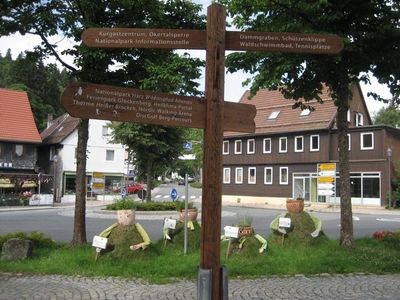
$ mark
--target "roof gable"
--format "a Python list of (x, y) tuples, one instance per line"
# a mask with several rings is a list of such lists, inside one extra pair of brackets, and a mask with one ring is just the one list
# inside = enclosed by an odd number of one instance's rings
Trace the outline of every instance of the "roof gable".
[(66, 113), (59, 117), (54, 120), (48, 128), (47, 128), (40, 134), (43, 140), (43, 144), (58, 144), (62, 142), (66, 138), (76, 129), (78, 125), (80, 120), (79, 118), (75, 118)]
[[(308, 114), (304, 114), (300, 108), (292, 109), (292, 105), (296, 102), (294, 100), (285, 98), (278, 90), (269, 90), (265, 89), (259, 90), (252, 99), (248, 99), (249, 91), (246, 91), (240, 99), (240, 103), (251, 104), (256, 106), (257, 111), (255, 119), (256, 130), (255, 131), (256, 134), (290, 132), (330, 128), (334, 122), (337, 110), (335, 104), (325, 87), (321, 96), (324, 103), (320, 104), (315, 99), (306, 103), (316, 109)], [(239, 135), (239, 133), (230, 132), (226, 132), (224, 136)], [(271, 115), (277, 115), (276, 118), (270, 118)]]
[(5, 141), (19, 142), (36, 143), (40, 143), (42, 141), (35, 123), (28, 97), (26, 92), (22, 91), (18, 91), (0, 88), (0, 140)]

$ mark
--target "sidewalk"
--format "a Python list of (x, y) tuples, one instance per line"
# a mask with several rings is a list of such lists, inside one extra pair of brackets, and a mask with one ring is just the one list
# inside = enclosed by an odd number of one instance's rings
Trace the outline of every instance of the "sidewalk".
[[(0, 300), (25, 299), (135, 299), (142, 300), (165, 299), (197, 299), (196, 281), (180, 281), (170, 284), (161, 285), (148, 283), (134, 279), (122, 279), (114, 277), (105, 278), (55, 275), (37, 275), (0, 273)], [(380, 299), (400, 299), (400, 274), (388, 275), (354, 274), (339, 275), (322, 274), (308, 277), (301, 275), (255, 279), (235, 280), (228, 280), (229, 300), (294, 299)]]

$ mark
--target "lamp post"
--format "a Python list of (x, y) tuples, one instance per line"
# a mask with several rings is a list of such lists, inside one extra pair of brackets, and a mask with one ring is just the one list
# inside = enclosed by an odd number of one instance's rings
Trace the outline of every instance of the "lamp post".
[(58, 157), (59, 156), (55, 155), (53, 157), (53, 172), (54, 170), (53, 179), (53, 206), (57, 199), (57, 192), (56, 175), (56, 171), (57, 167)]
[(389, 147), (387, 150), (388, 164), (388, 174), (389, 192), (389, 207), (390, 209), (392, 205), (392, 201), (391, 184), (391, 165), (392, 149)]

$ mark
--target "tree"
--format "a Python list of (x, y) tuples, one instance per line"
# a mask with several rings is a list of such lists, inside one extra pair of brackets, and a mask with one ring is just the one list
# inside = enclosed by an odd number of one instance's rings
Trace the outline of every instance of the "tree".
[(338, 133), (341, 211), (341, 220), (340, 241), (341, 245), (350, 247), (354, 244), (347, 144), (347, 125), (346, 115), (351, 97), (351, 85), (361, 80), (368, 82), (370, 73), (386, 83), (389, 77), (393, 88), (399, 79), (399, 57), (400, 37), (399, 24), (400, 16), (398, 3), (393, 1), (375, 0), (368, 1), (362, 0), (331, 1), (327, 0), (312, 1), (220, 0), (219, 2), (226, 4), (234, 25), (241, 30), (281, 32), (322, 33), (336, 34), (343, 38), (345, 46), (343, 51), (336, 55), (316, 55), (250, 52), (246, 53), (233, 53), (228, 57), (227, 64), (229, 71), (233, 72), (240, 69), (255, 75), (250, 79), (252, 96), (259, 88), (279, 89), (286, 98), (298, 100), (294, 107), (308, 108), (307, 100), (316, 99), (322, 102), (320, 95), (324, 84), (328, 87), (337, 107), (337, 123)]
[[(147, 28), (195, 28), (202, 24), (203, 17), (197, 15), (201, 7), (188, 1), (176, 0), (159, 1), (155, 0), (139, 0), (117, 1), (100, 0), (98, 1), (80, 0), (63, 1), (53, 0), (44, 1), (38, 0), (32, 1), (22, 0), (20, 1), (1, 1), (0, 6), (1, 15), (0, 24), (0, 35), (8, 35), (19, 31), (22, 35), (30, 34), (39, 35), (43, 42), (36, 50), (42, 57), (53, 56), (79, 80), (97, 83), (105, 83), (114, 85), (139, 87), (141, 82), (149, 75), (149, 63), (161, 65), (168, 57), (170, 50), (158, 50), (126, 49), (122, 50), (108, 49), (90, 49), (80, 43), (83, 30), (89, 27), (124, 27), (132, 28), (136, 27)], [(86, 183), (85, 173), (88, 130), (88, 120), (82, 120), (78, 128), (77, 164), (75, 217), (74, 222), (74, 232), (71, 244), (78, 245), (86, 243), (85, 208), (85, 196), (82, 190)], [(56, 44), (52, 44), (50, 38), (58, 34), (77, 42), (73, 48), (63, 51), (63, 54), (73, 57), (75, 66), (67, 63), (62, 57)]]
[(378, 125), (380, 124), (392, 126), (398, 128), (400, 128), (400, 111), (395, 105), (391, 104), (386, 108), (381, 108), (374, 117), (374, 124)]

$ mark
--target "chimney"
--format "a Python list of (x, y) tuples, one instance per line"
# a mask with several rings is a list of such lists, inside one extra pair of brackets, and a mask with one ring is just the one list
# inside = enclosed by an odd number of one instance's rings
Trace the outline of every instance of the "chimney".
[(53, 119), (53, 115), (51, 114), (47, 114), (47, 128), (48, 128), (52, 125)]

